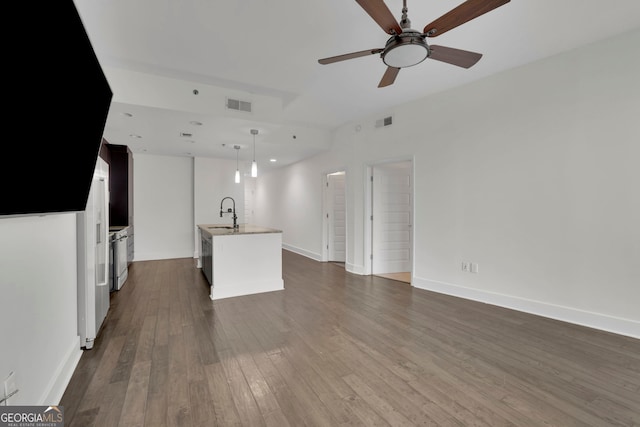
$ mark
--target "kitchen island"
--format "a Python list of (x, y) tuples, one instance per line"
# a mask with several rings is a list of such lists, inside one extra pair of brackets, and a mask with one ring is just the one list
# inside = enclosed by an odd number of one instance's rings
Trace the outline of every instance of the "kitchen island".
[(216, 224), (202, 224), (197, 226), (201, 245), (197, 268), (201, 268), (211, 287), (210, 298), (214, 300), (257, 293), (275, 291), (284, 289), (284, 283), (282, 277), (282, 232), (279, 230), (241, 223), (237, 228)]

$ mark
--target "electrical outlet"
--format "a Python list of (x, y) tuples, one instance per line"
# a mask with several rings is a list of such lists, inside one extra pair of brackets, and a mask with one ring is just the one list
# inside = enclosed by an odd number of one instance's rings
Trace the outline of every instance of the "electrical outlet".
[(11, 405), (11, 397), (15, 395), (18, 391), (15, 373), (11, 372), (4, 382), (4, 395), (5, 399), (4, 405)]
[(470, 270), (470, 263), (466, 262), (462, 262), (462, 264), (461, 268), (463, 272), (469, 272)]

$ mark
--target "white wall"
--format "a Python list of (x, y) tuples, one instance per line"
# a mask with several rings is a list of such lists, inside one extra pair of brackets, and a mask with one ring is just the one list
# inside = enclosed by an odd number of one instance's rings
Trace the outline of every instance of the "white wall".
[(194, 222), (193, 158), (175, 157), (139, 154), (134, 154), (134, 261), (193, 257)]
[[(244, 204), (244, 183), (235, 184), (234, 177), (236, 166), (236, 161), (221, 159), (176, 157), (140, 154), (134, 153), (134, 201), (135, 261), (191, 257), (198, 257), (197, 224), (232, 224), (232, 217), (226, 213), (222, 219), (219, 214), (221, 200), (227, 196), (234, 197), (239, 224), (243, 222)], [(225, 209), (233, 205), (228, 199), (224, 204)]]
[[(232, 215), (227, 213), (220, 217), (220, 205), (223, 198), (230, 197), (234, 199), (238, 224), (242, 223), (244, 218), (244, 183), (245, 177), (241, 177), (241, 182), (237, 185), (234, 180), (236, 168), (236, 161), (223, 159), (203, 158), (194, 158), (194, 214), (193, 227), (194, 237), (191, 256), (198, 257), (200, 245), (196, 228), (198, 224), (224, 224), (231, 225), (233, 221)], [(234, 204), (229, 200), (225, 200), (223, 209), (231, 208)]]
[[(413, 105), (435, 123), (449, 122), (447, 126), (430, 127), (429, 142), (420, 149), (416, 166), (416, 260), (417, 285), (603, 328), (640, 336), (639, 286), (640, 230), (637, 220), (640, 216), (640, 170), (633, 159), (640, 159), (640, 129), (636, 121), (640, 114), (640, 93), (636, 79), (640, 72), (640, 57), (628, 54), (640, 40), (638, 31), (632, 35), (591, 46), (497, 76), (433, 98), (431, 103)], [(462, 273), (459, 266), (463, 260), (480, 263), (480, 274)], [(420, 119), (416, 109), (404, 111), (412, 123)], [(413, 141), (421, 137), (413, 127), (404, 137)], [(599, 52), (595, 62), (592, 52)]]
[[(308, 163), (298, 163), (283, 171), (278, 171), (258, 178), (256, 192), (256, 222), (262, 225), (283, 230), (283, 247), (301, 253), (314, 259), (321, 259), (321, 246), (315, 237), (321, 233), (321, 214), (322, 200), (317, 193), (321, 189), (322, 177), (317, 169), (308, 167)], [(288, 220), (295, 217), (295, 221)], [(307, 242), (313, 243), (308, 246)]]
[(257, 178), (245, 177), (243, 185), (244, 191), (243, 195), (244, 199), (244, 212), (242, 215), (243, 221), (241, 222), (248, 224), (255, 224), (254, 211), (254, 202), (256, 190), (256, 184)]
[[(318, 175), (347, 162), (349, 192), (347, 269), (360, 273), (368, 250), (363, 245), (365, 166), (385, 159), (414, 157), (415, 164), (415, 248), (414, 285), (630, 335), (640, 337), (640, 268), (640, 168), (636, 167), (640, 154), (640, 84), (640, 56), (632, 54), (640, 43), (640, 30), (504, 73), (395, 108), (393, 126), (374, 129), (375, 116), (337, 129), (332, 152), (260, 177), (255, 207), (260, 217), (284, 230), (283, 240), (303, 253), (319, 254), (321, 242), (321, 192)], [(461, 261), (479, 263), (479, 274), (460, 272)]]
[(58, 214), (53, 215), (0, 219), (0, 384), (5, 380), (11, 371), (15, 372), (19, 392), (11, 401), (12, 405), (58, 404), (82, 352), (77, 331), (76, 214)]
[[(336, 148), (330, 152), (319, 155), (305, 161), (294, 164), (286, 168), (278, 169), (261, 175), (257, 177), (254, 208), (254, 214), (255, 222), (259, 225), (283, 230), (283, 244), (285, 248), (317, 260), (322, 260), (322, 226), (323, 181), (328, 173), (347, 169), (346, 165), (352, 153), (349, 149), (345, 150)], [(346, 191), (350, 191), (349, 184)], [(351, 225), (347, 224), (348, 230)]]

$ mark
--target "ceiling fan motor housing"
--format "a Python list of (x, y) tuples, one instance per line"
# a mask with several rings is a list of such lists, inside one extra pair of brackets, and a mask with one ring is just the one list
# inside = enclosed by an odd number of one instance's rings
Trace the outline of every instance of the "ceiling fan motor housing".
[(375, 54), (379, 54), (387, 68), (380, 82), (378, 87), (386, 87), (394, 83), (400, 69), (416, 65), (428, 58), (467, 69), (476, 64), (483, 55), (478, 53), (436, 45), (430, 46), (426, 43), (426, 38), (440, 35), (482, 15), (510, 2), (510, 0), (466, 0), (461, 4), (425, 26), (422, 32), (411, 28), (411, 22), (408, 17), (407, 0), (403, 0), (402, 18), (398, 22), (382, 0), (355, 0), (386, 33), (391, 35), (384, 48), (370, 49), (317, 60), (322, 65)]
[(427, 58), (430, 54), (429, 47), (425, 40), (425, 36), (421, 33), (415, 30), (406, 28), (401, 34), (393, 36), (389, 38), (381, 55), (383, 61), (387, 66), (397, 68), (404, 68), (419, 64)]

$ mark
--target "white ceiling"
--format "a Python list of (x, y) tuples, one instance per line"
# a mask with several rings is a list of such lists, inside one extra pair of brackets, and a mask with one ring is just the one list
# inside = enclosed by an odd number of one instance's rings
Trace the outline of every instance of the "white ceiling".
[[(386, 68), (377, 54), (328, 65), (319, 65), (317, 59), (366, 49), (383, 47), (388, 37), (354, 0), (180, 0), (74, 0), (114, 93), (114, 101), (107, 122), (105, 137), (111, 143), (129, 145), (134, 152), (186, 156), (237, 157), (231, 146), (241, 144), (240, 158), (246, 160), (252, 157), (252, 128), (259, 129), (256, 146), (258, 162), (266, 169), (269, 158), (278, 158), (276, 165), (284, 165), (327, 149), (330, 131), (340, 125), (373, 114), (386, 114), (394, 106), (640, 27), (640, 2), (636, 0), (516, 0), (427, 42), (485, 54), (479, 63), (467, 70), (429, 59), (413, 67), (402, 69), (394, 85), (379, 89), (378, 84)], [(408, 0), (409, 16), (415, 29), (421, 30), (426, 24), (460, 4), (462, 0)], [(231, 113), (217, 104), (225, 92), (254, 101), (257, 110), (261, 105), (277, 105), (276, 113)], [(386, 4), (396, 17), (400, 17), (403, 0), (386, 0)], [(180, 132), (194, 133), (192, 138), (179, 137)], [(203, 126), (192, 126), (189, 121), (201, 121)], [(192, 89), (199, 89), (201, 94), (193, 96)]]

